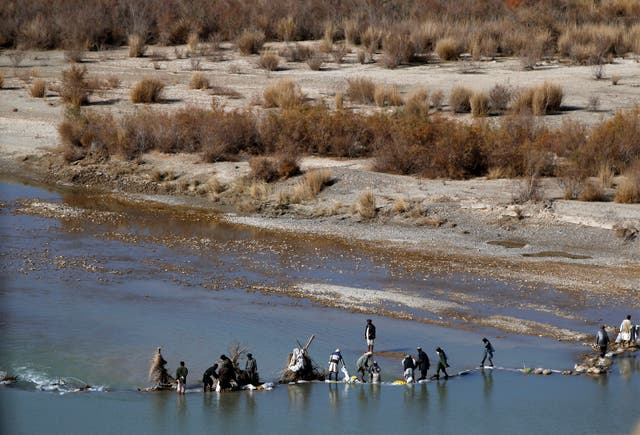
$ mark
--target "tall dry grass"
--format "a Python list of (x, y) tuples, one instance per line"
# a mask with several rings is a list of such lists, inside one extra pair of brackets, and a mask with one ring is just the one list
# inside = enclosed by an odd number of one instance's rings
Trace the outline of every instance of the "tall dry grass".
[(159, 79), (147, 77), (141, 80), (135, 84), (131, 91), (130, 95), (132, 103), (157, 103), (161, 101), (163, 91), (165, 86), (164, 82)]
[(451, 109), (454, 113), (466, 113), (470, 112), (471, 108), (471, 98), (474, 93), (469, 89), (465, 87), (461, 86), (457, 86), (452, 89), (449, 98), (449, 105)]
[(147, 48), (145, 39), (142, 35), (134, 34), (133, 35), (129, 35), (128, 40), (128, 53), (129, 57), (142, 57), (146, 51)]
[(353, 102), (363, 104), (371, 104), (375, 102), (375, 95), (376, 85), (371, 79), (364, 77), (356, 77), (351, 79), (347, 79), (347, 88), (344, 95)]
[(265, 40), (265, 36), (264, 32), (255, 30), (244, 30), (239, 36), (236, 43), (239, 51), (243, 55), (258, 54), (262, 48), (264, 44)]
[(264, 107), (269, 108), (276, 107), (284, 109), (289, 109), (304, 104), (305, 96), (300, 87), (296, 82), (286, 79), (282, 79), (273, 84), (266, 87), (263, 92)]
[(32, 97), (37, 98), (42, 98), (45, 96), (46, 92), (46, 81), (42, 79), (35, 79), (29, 88), (29, 92)]
[(397, 86), (395, 85), (376, 85), (374, 92), (374, 100), (377, 106), (381, 107), (396, 106), (400, 106), (404, 104), (403, 99)]

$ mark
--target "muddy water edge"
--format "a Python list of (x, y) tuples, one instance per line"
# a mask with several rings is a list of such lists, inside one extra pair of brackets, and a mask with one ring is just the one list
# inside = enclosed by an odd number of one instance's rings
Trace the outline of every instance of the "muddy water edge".
[[(81, 433), (88, 425), (104, 429), (100, 432), (174, 432), (183, 428), (200, 431), (212, 424), (231, 432), (250, 431), (281, 433), (303, 425), (316, 434), (339, 428), (351, 433), (430, 429), (437, 432), (541, 432), (585, 433), (603, 423), (598, 409), (607, 406), (605, 432), (630, 432), (638, 416), (632, 403), (639, 397), (638, 362), (634, 356), (618, 361), (610, 374), (598, 378), (524, 375), (507, 371), (472, 371), (468, 376), (413, 387), (320, 385), (283, 386), (270, 392), (205, 395), (195, 391), (201, 373), (234, 341), (245, 343), (257, 357), (262, 378), (275, 380), (294, 342), (316, 334), (311, 354), (321, 366), (334, 347), (340, 346), (351, 369), (363, 346), (361, 336), (365, 317), (372, 317), (380, 332), (375, 348), (393, 354), (411, 352), (420, 344), (434, 360), (436, 345), (447, 349), (454, 372), (475, 368), (482, 355), (480, 338), (487, 335), (497, 348), (497, 364), (509, 368), (529, 367), (570, 368), (586, 349), (580, 342), (589, 338), (602, 319), (620, 319), (629, 307), (628, 301), (612, 301), (540, 285), (463, 272), (440, 258), (331, 239), (278, 233), (226, 224), (208, 210), (148, 202), (134, 202), (107, 194), (30, 185), (6, 178), (0, 183), (2, 265), (0, 369), (20, 377), (18, 384), (0, 387), (3, 432), (50, 433)], [(148, 358), (155, 347), (161, 345), (172, 370), (182, 358), (191, 370), (192, 393), (180, 399), (171, 394), (146, 394), (132, 392), (138, 386), (145, 386)], [(380, 357), (385, 381), (401, 377), (400, 363), (395, 357)], [(86, 382), (103, 391), (67, 394), (60, 380)]]

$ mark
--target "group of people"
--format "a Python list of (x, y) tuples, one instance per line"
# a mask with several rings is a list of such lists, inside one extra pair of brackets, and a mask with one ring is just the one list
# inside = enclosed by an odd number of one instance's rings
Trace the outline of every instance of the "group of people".
[[(363, 383), (367, 382), (366, 377), (373, 383), (377, 383), (381, 382), (381, 369), (378, 363), (373, 358), (374, 342), (376, 338), (376, 329), (371, 319), (367, 319), (365, 327), (365, 339), (367, 346), (367, 351), (357, 359), (355, 367), (358, 374), (357, 378)], [(416, 381), (426, 380), (428, 371), (430, 367), (430, 361), (426, 352), (418, 345), (416, 358), (406, 353), (401, 362), (404, 376), (406, 382), (414, 382), (415, 378), (415, 370), (420, 370), (420, 377)], [(339, 369), (341, 364), (345, 377), (349, 377), (346, 368), (346, 364), (342, 355), (340, 349), (336, 349), (329, 357), (329, 361), (328, 380), (338, 380)], [(438, 347), (435, 350), (438, 357), (436, 372), (432, 377), (439, 380), (441, 371), (445, 379), (448, 379), (449, 375), (446, 370), (450, 366), (448, 362), (448, 358), (445, 352), (442, 348)], [(490, 367), (493, 367), (493, 358), (495, 350), (490, 341), (485, 336), (482, 340), (484, 347), (484, 353), (481, 364), (483, 368), (487, 359)]]
[[(615, 342), (621, 344), (623, 348), (625, 348), (632, 344), (636, 343), (640, 337), (640, 325), (633, 325), (631, 321), (631, 315), (627, 315), (625, 319), (622, 322), (619, 329), (619, 333)], [(604, 325), (603, 324), (596, 335), (596, 343), (599, 348), (601, 357), (604, 357), (610, 343), (610, 339), (607, 333)]]
[[(256, 360), (251, 353), (248, 352), (244, 370), (238, 370), (231, 359), (224, 354), (220, 356), (218, 361), (204, 371), (202, 380), (204, 391), (208, 391), (230, 389), (236, 388), (240, 385), (244, 385), (249, 384), (258, 385), (259, 381), (259, 377)], [(189, 371), (184, 361), (180, 361), (180, 365), (177, 369), (175, 378), (177, 386), (177, 394), (185, 394), (187, 378)]]

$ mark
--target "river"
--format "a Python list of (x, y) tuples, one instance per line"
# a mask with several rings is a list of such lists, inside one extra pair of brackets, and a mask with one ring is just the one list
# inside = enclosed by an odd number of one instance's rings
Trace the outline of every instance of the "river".
[[(445, 327), (345, 309), (289, 294), (261, 290), (309, 283), (375, 289), (416, 289), (422, 286), (463, 289), (476, 278), (465, 276), (418, 276), (397, 271), (378, 255), (339, 241), (280, 234), (225, 224), (206, 212), (179, 213), (172, 207), (157, 205), (142, 207), (98, 194), (86, 194), (64, 189), (53, 190), (5, 179), (0, 185), (1, 218), (0, 369), (19, 377), (17, 384), (0, 386), (1, 433), (249, 433), (520, 433), (632, 433), (640, 418), (637, 403), (640, 398), (640, 363), (634, 355), (618, 359), (607, 376), (526, 375), (508, 370), (474, 370), (482, 356), (482, 335), (490, 338), (496, 348), (496, 366), (511, 368), (528, 367), (571, 368), (585, 347), (539, 337), (521, 336), (490, 329)], [(434, 361), (436, 346), (444, 347), (450, 357), (451, 373), (473, 370), (466, 375), (415, 386), (376, 385), (308, 384), (277, 386), (271, 391), (202, 394), (196, 387), (203, 371), (234, 342), (245, 344), (257, 359), (261, 378), (275, 382), (292, 347), (314, 334), (310, 355), (323, 366), (334, 347), (340, 347), (351, 370), (362, 349), (365, 318), (371, 317), (378, 328), (377, 351), (415, 353), (415, 346), (422, 346)], [(140, 393), (135, 388), (150, 385), (146, 379), (149, 359), (158, 345), (173, 371), (182, 359), (190, 370), (190, 391), (182, 398), (173, 393)], [(379, 357), (384, 382), (402, 377), (400, 361), (394, 357)], [(506, 294), (511, 284), (482, 280), (483, 286)], [(92, 391), (76, 393), (67, 392), (76, 384), (92, 384)], [(35, 208), (55, 211), (50, 214), (24, 212)], [(590, 324), (581, 326), (586, 333), (594, 328)], [(575, 329), (578, 321), (566, 320)]]

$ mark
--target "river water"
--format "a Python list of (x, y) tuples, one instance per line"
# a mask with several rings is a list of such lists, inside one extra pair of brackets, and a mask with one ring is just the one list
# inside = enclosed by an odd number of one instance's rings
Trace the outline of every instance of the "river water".
[[(487, 335), (497, 349), (495, 365), (508, 368), (528, 367), (571, 368), (585, 348), (548, 339), (507, 334), (491, 329), (456, 329), (327, 307), (305, 299), (259, 291), (264, 286), (278, 287), (299, 283), (321, 283), (362, 288), (412, 288), (434, 285), (463, 289), (474, 277), (444, 276), (419, 277), (395, 272), (378, 256), (337, 241), (288, 236), (223, 224), (208, 214), (195, 212), (187, 217), (167, 206), (139, 207), (103, 196), (47, 189), (4, 180), (0, 185), (1, 214), (0, 369), (19, 377), (19, 383), (0, 387), (1, 433), (271, 433), (538, 433), (631, 433), (640, 421), (640, 362), (633, 356), (617, 360), (610, 374), (596, 378), (584, 376), (535, 376), (504, 370), (471, 371), (468, 375), (415, 386), (315, 384), (279, 386), (270, 391), (204, 394), (196, 388), (202, 372), (235, 342), (244, 343), (256, 357), (262, 379), (275, 381), (287, 355), (296, 344), (315, 334), (310, 354), (322, 366), (333, 349), (340, 346), (350, 369), (363, 350), (364, 320), (371, 316), (378, 329), (377, 351), (412, 352), (420, 344), (434, 361), (436, 345), (448, 351), (452, 374), (477, 367), (482, 355), (481, 336)], [(158, 345), (173, 371), (182, 359), (190, 369), (188, 394), (135, 392), (136, 388), (147, 386), (148, 360)], [(399, 359), (395, 357), (379, 357), (384, 382), (402, 377)], [(55, 209), (52, 215), (23, 212), (37, 201), (40, 210)], [(484, 286), (508, 293), (509, 284), (482, 281)], [(70, 393), (75, 385), (92, 384), (92, 392)]]

